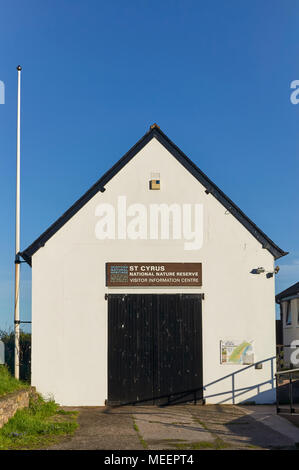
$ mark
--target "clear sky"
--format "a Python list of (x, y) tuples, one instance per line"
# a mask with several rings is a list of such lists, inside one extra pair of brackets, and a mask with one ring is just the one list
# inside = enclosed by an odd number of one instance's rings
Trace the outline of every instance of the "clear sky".
[[(299, 280), (299, 219), (298, 215), (299, 141), (299, 106), (290, 102), (290, 82), (299, 79), (299, 0), (267, 0), (163, 0), (156, 2), (149, 0), (19, 0), (0, 0), (0, 80), (5, 83), (5, 104), (0, 106), (0, 329), (13, 327), (16, 112), (17, 65), (22, 64), (22, 221), (21, 248), (25, 248), (78, 198), (155, 123), (274, 241), (290, 254), (277, 262), (281, 268), (276, 281), (278, 292)], [(22, 264), (21, 317), (30, 320), (30, 268)]]

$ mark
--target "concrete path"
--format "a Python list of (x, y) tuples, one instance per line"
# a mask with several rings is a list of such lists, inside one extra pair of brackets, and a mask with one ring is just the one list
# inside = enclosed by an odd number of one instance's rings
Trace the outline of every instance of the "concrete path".
[(79, 412), (78, 420), (79, 426), (73, 437), (63, 439), (60, 443), (50, 447), (49, 449), (58, 450), (132, 450), (144, 449), (140, 439), (133, 425), (132, 412), (129, 408), (107, 409), (104, 407), (65, 407), (66, 410), (74, 410)]
[[(294, 448), (299, 441), (299, 429), (289, 423), (283, 418), (272, 413), (272, 422), (268, 421), (265, 423), (263, 419), (259, 419), (256, 411), (251, 406), (217, 405), (208, 405), (201, 408), (197, 407), (192, 411), (193, 416), (202, 421), (210, 432), (224, 443), (231, 449), (289, 449)], [(286, 433), (286, 430), (291, 425), (293, 432), (292, 436)]]
[(276, 407), (273, 405), (259, 405), (255, 406), (246, 406), (240, 407), (245, 413), (249, 415), (253, 418), (260, 423), (269, 427), (273, 430), (278, 432), (290, 440), (294, 445), (299, 442), (299, 427), (295, 426), (291, 424), (292, 418), (296, 418), (293, 420), (299, 424), (299, 416), (290, 414), (291, 413), (281, 414), (277, 415), (276, 411)]
[(196, 450), (213, 449), (292, 449), (299, 441), (299, 429), (282, 417), (275, 414), (274, 407), (253, 406), (215, 405), (179, 405), (168, 407), (142, 406), (113, 408), (97, 407), (90, 407), (70, 408), (79, 411), (79, 427), (74, 436), (65, 439), (48, 449), (72, 449), (135, 450), (135, 449), (160, 450), (192, 449)]
[(204, 425), (194, 418), (191, 412), (192, 408), (197, 408), (187, 405), (182, 406), (178, 406), (163, 408), (148, 406), (142, 406), (133, 411), (133, 417), (139, 433), (146, 444), (147, 448), (151, 450), (158, 450), (182, 448), (186, 448), (191, 446), (195, 443), (200, 443), (202, 448), (212, 447), (214, 444), (214, 436), (206, 429)]

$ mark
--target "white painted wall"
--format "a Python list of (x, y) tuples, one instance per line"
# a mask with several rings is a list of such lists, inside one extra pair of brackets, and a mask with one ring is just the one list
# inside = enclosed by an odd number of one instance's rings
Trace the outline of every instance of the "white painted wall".
[[(103, 405), (107, 396), (107, 301), (103, 298), (106, 292), (205, 293), (203, 304), (203, 369), (206, 399), (208, 403), (232, 403), (250, 399), (262, 403), (274, 401), (273, 375), (275, 371), (275, 325), (274, 278), (267, 279), (265, 274), (254, 275), (249, 272), (260, 265), (269, 271), (273, 270), (274, 262), (272, 255), (260, 245), (254, 237), (211, 195), (206, 194), (203, 186), (154, 138), (106, 185), (106, 191), (95, 196), (32, 257), (32, 384), (45, 396), (52, 395), (61, 405)], [(96, 222), (95, 209), (98, 204), (104, 202), (116, 204), (118, 195), (126, 195), (128, 203), (202, 203), (204, 208), (204, 245), (199, 251), (185, 251), (181, 240), (169, 240), (101, 241), (96, 239), (94, 232)], [(203, 288), (151, 288), (109, 289), (105, 287), (105, 262), (203, 262)], [(220, 364), (220, 340), (231, 339), (254, 339), (256, 361), (264, 361), (262, 370), (256, 370), (252, 367)], [(150, 191), (147, 186), (152, 171), (160, 173), (161, 191)]]
[(290, 305), (291, 317), (292, 321), (290, 325), (286, 325), (287, 315), (287, 307), (288, 301), (281, 301), (282, 309), (283, 335), (283, 344), (285, 345), (284, 350), (284, 364), (287, 368), (291, 365), (290, 360), (291, 355), (294, 350), (289, 347), (293, 341), (299, 341), (299, 319), (298, 315), (299, 309), (299, 298), (295, 298), (290, 300)]

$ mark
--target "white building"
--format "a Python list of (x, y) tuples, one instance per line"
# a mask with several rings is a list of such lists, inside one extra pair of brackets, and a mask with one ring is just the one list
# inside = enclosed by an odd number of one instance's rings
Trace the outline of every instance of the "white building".
[(260, 403), (273, 402), (275, 393), (275, 323), (274, 260), (287, 254), (271, 241), (157, 126), (153, 125), (147, 133), (89, 190), (26, 250), (20, 254), (32, 267), (32, 384), (45, 396), (52, 395), (61, 405), (102, 405), (106, 403), (157, 402), (176, 402), (189, 399), (204, 400), (208, 403), (236, 403), (248, 400)]
[(293, 348), (299, 345), (299, 281), (293, 285), (283, 291), (276, 296), (276, 301), (280, 306), (280, 319), (282, 328), (283, 356), (283, 363), (286, 368), (291, 366), (290, 356), (294, 350)]

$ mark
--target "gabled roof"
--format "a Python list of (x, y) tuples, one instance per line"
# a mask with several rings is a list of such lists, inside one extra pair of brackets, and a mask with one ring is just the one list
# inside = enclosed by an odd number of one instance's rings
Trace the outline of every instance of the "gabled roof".
[(260, 229), (242, 212), (240, 208), (229, 199), (200, 169), (170, 140), (160, 129), (155, 123), (146, 134), (109, 170), (78, 200), (58, 219), (28, 247), (20, 254), (27, 263), (31, 266), (31, 259), (33, 254), (46, 244), (46, 242), (97, 193), (105, 191), (105, 185), (147, 144), (151, 139), (155, 138), (199, 181), (206, 189), (206, 194), (212, 194), (234, 217), (238, 219), (257, 240), (262, 244), (263, 248), (267, 249), (276, 259), (288, 254), (280, 248)]
[(296, 283), (283, 291), (281, 293), (277, 294), (275, 298), (277, 303), (279, 303), (284, 299), (294, 296), (299, 296), (299, 282)]

